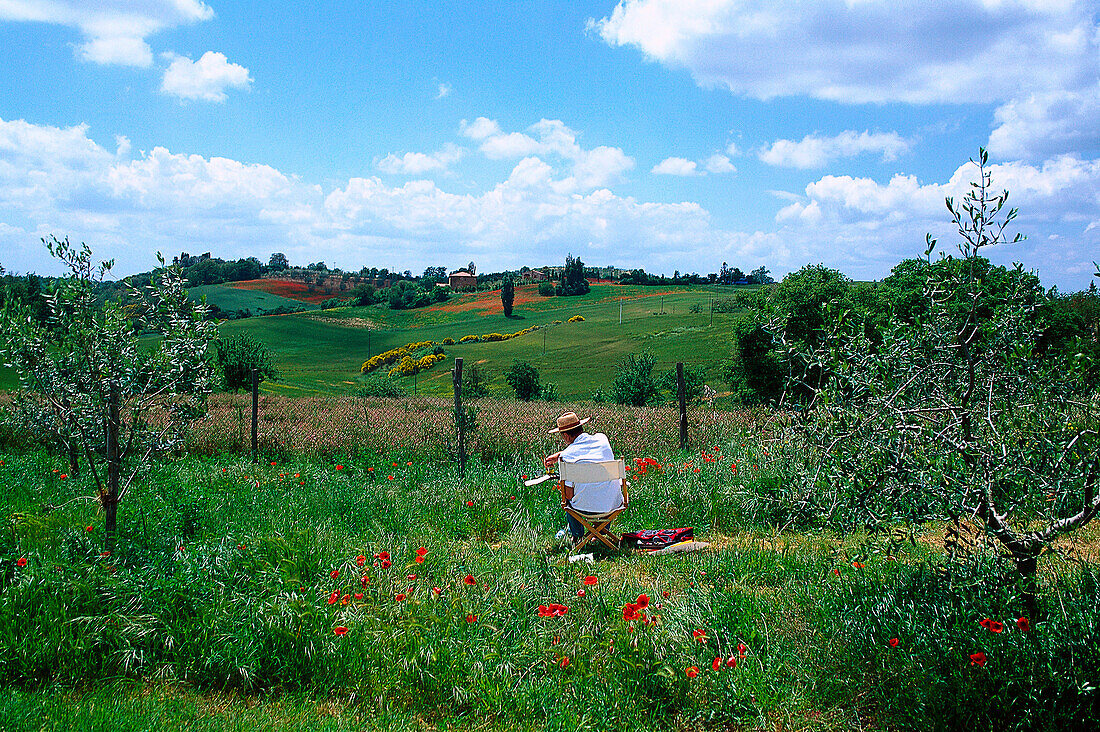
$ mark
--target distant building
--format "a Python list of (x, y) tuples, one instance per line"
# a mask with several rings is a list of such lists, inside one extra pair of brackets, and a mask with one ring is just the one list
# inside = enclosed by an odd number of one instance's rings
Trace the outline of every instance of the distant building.
[(539, 270), (530, 270), (522, 274), (522, 282), (539, 282), (546, 281), (548, 277), (547, 274)]
[(476, 276), (464, 270), (456, 271), (448, 276), (448, 285), (453, 290), (465, 287), (477, 287), (477, 280)]

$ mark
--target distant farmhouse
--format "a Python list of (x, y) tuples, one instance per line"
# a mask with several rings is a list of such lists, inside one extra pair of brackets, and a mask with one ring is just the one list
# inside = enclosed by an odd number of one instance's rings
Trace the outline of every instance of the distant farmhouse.
[(465, 270), (460, 270), (448, 275), (448, 285), (453, 290), (460, 288), (477, 286), (477, 279), (475, 275)]

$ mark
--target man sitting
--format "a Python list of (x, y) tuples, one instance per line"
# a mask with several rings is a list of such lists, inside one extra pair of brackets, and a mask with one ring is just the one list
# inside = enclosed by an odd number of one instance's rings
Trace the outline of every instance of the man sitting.
[[(565, 445), (562, 450), (544, 458), (544, 467), (550, 472), (559, 461), (573, 463), (614, 461), (615, 457), (605, 434), (601, 433), (590, 434), (585, 432), (583, 427), (591, 418), (579, 419), (574, 412), (567, 412), (557, 418), (556, 427), (548, 432), (560, 436)], [(565, 499), (576, 512), (596, 515), (609, 513), (622, 507), (623, 503), (622, 487), (619, 481), (613, 481), (567, 485)], [(570, 515), (566, 514), (569, 533), (575, 542), (584, 537), (584, 526)], [(563, 530), (558, 537), (565, 536)]]

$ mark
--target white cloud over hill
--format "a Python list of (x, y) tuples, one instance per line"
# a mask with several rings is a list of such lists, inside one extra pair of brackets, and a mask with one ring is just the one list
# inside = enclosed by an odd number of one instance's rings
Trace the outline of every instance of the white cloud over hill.
[[(722, 260), (755, 267), (764, 262), (776, 273), (820, 261), (856, 277), (882, 277), (899, 259), (919, 254), (925, 230), (949, 237), (942, 197), (964, 193), (974, 171), (964, 165), (946, 182), (922, 182), (908, 175), (886, 181), (827, 175), (779, 203), (772, 230), (743, 232), (721, 228), (698, 202), (643, 202), (605, 187), (580, 184), (623, 169), (624, 153), (616, 148), (581, 149), (562, 123), (548, 120), (528, 130), (543, 156), (530, 154), (517, 160), (505, 178), (475, 193), (459, 180), (451, 191), (430, 180), (412, 180), (393, 186), (375, 177), (354, 177), (326, 188), (262, 164), (173, 152), (161, 147), (135, 154), (121, 137), (112, 152), (91, 139), (85, 126), (61, 128), (0, 119), (0, 262), (10, 270), (25, 271), (41, 258), (37, 238), (51, 233), (89, 242), (100, 258), (118, 258), (120, 273), (148, 269), (154, 251), (213, 251), (224, 257), (259, 256), (281, 250), (297, 262), (323, 260), (347, 268), (373, 263), (412, 269), (475, 257), (494, 268), (559, 261), (569, 251), (590, 262), (642, 266), (658, 271), (716, 268)], [(1063, 155), (1040, 165), (1009, 163), (994, 166), (994, 184), (1012, 190), (1012, 203), (1021, 207), (1020, 228), (1033, 238), (1002, 256), (1042, 268), (1043, 279), (1086, 287), (1091, 261), (1100, 247), (1100, 163)], [(480, 139), (509, 135), (498, 128)], [(418, 158), (394, 157), (395, 165)]]

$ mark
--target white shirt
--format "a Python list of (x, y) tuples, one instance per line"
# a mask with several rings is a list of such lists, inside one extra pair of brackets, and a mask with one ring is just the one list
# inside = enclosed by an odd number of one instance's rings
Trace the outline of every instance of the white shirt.
[[(570, 502), (574, 510), (584, 513), (599, 514), (607, 513), (622, 507), (622, 490), (620, 482), (615, 480), (606, 482), (574, 484), (574, 496)], [(589, 434), (581, 433), (570, 445), (561, 451), (559, 459), (564, 462), (573, 463), (596, 462), (606, 462), (616, 460), (606, 435), (602, 433)]]

